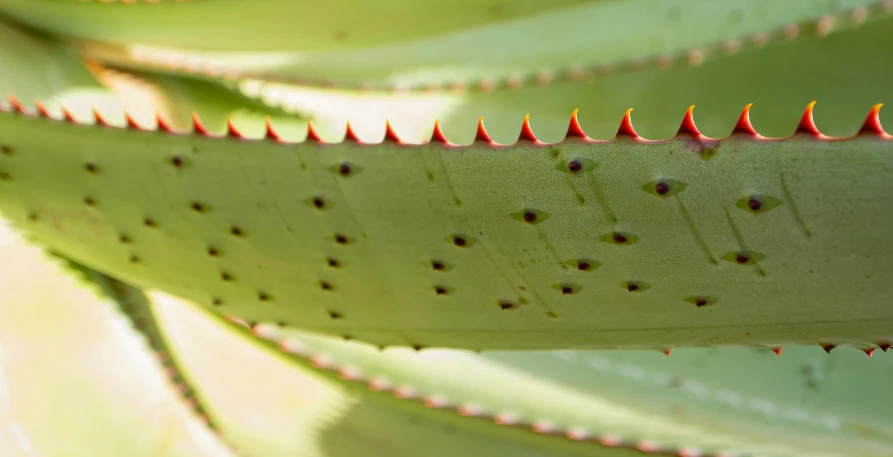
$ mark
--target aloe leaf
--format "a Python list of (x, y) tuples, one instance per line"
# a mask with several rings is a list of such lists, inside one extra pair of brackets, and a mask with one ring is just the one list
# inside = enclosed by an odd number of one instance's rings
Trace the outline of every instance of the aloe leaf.
[[(821, 131), (831, 136), (847, 136), (857, 131), (865, 113), (872, 105), (890, 101), (889, 81), (893, 76), (893, 65), (877, 56), (885, 54), (893, 36), (893, 20), (885, 19), (862, 27), (834, 34), (822, 40), (796, 40), (753, 53), (741, 54), (706, 63), (699, 68), (678, 66), (665, 70), (646, 70), (585, 82), (555, 82), (545, 86), (529, 84), (518, 90), (486, 93), (446, 94), (456, 97), (444, 112), (416, 114), (416, 123), (427, 122), (422, 132), (429, 138), (435, 118), (439, 118), (441, 128), (451, 141), (462, 144), (472, 142), (479, 116), (484, 116), (488, 133), (496, 142), (509, 143), (516, 139), (525, 115), (530, 114), (530, 123), (541, 140), (550, 142), (561, 141), (567, 129), (568, 114), (579, 107), (579, 122), (591, 137), (605, 139), (613, 138), (620, 113), (633, 107), (637, 132), (648, 138), (668, 138), (674, 135), (687, 108), (694, 104), (699, 129), (707, 136), (722, 137), (729, 134), (743, 106), (753, 102), (752, 119), (757, 131), (766, 136), (782, 137), (792, 134), (805, 105), (816, 100), (815, 118)], [(247, 95), (261, 94), (268, 103), (288, 103), (290, 99), (300, 100), (309, 89), (292, 85), (253, 81), (243, 83)], [(382, 105), (376, 117), (350, 118), (352, 127), (370, 132), (361, 138), (376, 142), (383, 134), (385, 119), (390, 118), (394, 127), (402, 127), (404, 123), (392, 121), (399, 111)], [(407, 96), (391, 95), (390, 99), (397, 100)]]
[(120, 106), (113, 95), (103, 88), (82, 63), (78, 54), (70, 47), (45, 38), (29, 34), (5, 24), (0, 24), (0, 71), (0, 92), (4, 96), (14, 92), (27, 106), (31, 106), (35, 99), (41, 100), (49, 111), (55, 115), (62, 115), (59, 103), (63, 103), (79, 119), (86, 119), (93, 107), (104, 110)]
[(179, 397), (167, 384), (147, 347), (135, 337), (123, 317), (109, 311), (116, 309), (116, 303), (58, 259), (25, 242), (4, 223), (0, 223), (0, 299), (0, 425), (0, 443), (4, 452), (28, 457), (83, 456), (97, 457), (129, 455), (137, 457), (158, 455), (202, 457), (230, 456), (226, 448), (185, 409)]
[[(768, 350), (730, 348), (675, 351), (669, 358), (655, 351), (575, 351), (470, 353), (466, 351), (390, 349), (383, 351), (359, 343), (323, 337), (258, 324), (251, 329), (271, 349), (277, 349), (301, 371), (337, 383), (347, 383), (363, 401), (418, 415), (422, 424), (449, 424), (459, 437), (473, 431), (501, 443), (526, 441), (529, 449), (552, 448), (552, 455), (677, 455), (846, 456), (850, 455), (885, 456), (893, 439), (893, 425), (888, 421), (893, 404), (864, 393), (882, 390), (893, 366), (889, 354), (879, 353), (872, 359), (856, 349), (835, 349), (829, 356), (820, 348), (789, 348), (778, 358)], [(189, 340), (194, 331), (178, 310), (187, 308), (168, 298), (165, 314), (178, 315), (168, 319), (184, 351), (209, 345)], [(334, 424), (328, 433), (339, 438), (351, 433)], [(387, 434), (393, 424), (383, 422), (374, 428)], [(864, 389), (852, 390), (852, 379), (860, 379)], [(413, 440), (404, 438), (400, 445), (412, 447)], [(466, 444), (463, 450), (475, 455), (475, 448)], [(430, 444), (435, 455), (441, 445)]]
[(197, 48), (251, 51), (260, 50), (286, 50), (319, 51), (355, 48), (444, 33), (477, 25), (503, 22), (585, 2), (585, 0), (553, 0), (549, 2), (534, 0), (516, 0), (509, 2), (480, 2), (476, 0), (443, 1), (423, 3), (399, 0), (384, 0), (360, 3), (342, 0), (321, 2), (284, 0), (266, 0), (261, 3), (252, 0), (188, 1), (98, 1), (70, 2), (66, 0), (1, 0), (0, 11), (29, 25), (59, 34), (117, 43), (139, 43)]
[[(626, 117), (618, 139), (602, 143), (573, 137), (557, 145), (524, 141), (507, 148), (480, 141), (464, 148), (442, 143), (414, 146), (388, 141), (374, 146), (350, 141), (338, 144), (288, 143), (76, 125), (8, 111), (0, 116), (3, 173), (0, 210), (55, 251), (137, 286), (156, 288), (249, 320), (277, 322), (380, 344), (475, 348), (658, 347), (840, 343), (869, 346), (890, 337), (891, 314), (886, 302), (889, 267), (876, 253), (891, 248), (882, 222), (891, 145), (872, 112), (864, 135), (834, 140), (818, 136), (807, 110), (799, 135), (774, 141), (745, 132), (720, 141), (692, 135), (691, 127), (674, 139), (649, 142), (635, 136)], [(785, 202), (766, 212), (758, 208), (775, 200)], [(744, 119), (738, 130), (752, 130)]]
[[(239, 48), (205, 52), (187, 49), (196, 45), (183, 44), (178, 48), (150, 46), (110, 47), (103, 43), (86, 45), (86, 53), (115, 63), (176, 69), (208, 76), (289, 81), (301, 85), (321, 85), (371, 89), (481, 91), (549, 84), (555, 81), (600, 79), (612, 73), (695, 64), (803, 36), (822, 36), (889, 14), (892, 4), (876, 0), (850, 0), (846, 2), (803, 0), (795, 1), (753, 0), (745, 2), (627, 0), (623, 1), (595, 1), (553, 9), (498, 23), (472, 24), (454, 31), (377, 45), (366, 43), (361, 47), (329, 52), (307, 52), (302, 49), (264, 53), (238, 52)], [(435, 14), (439, 8), (431, 8), (422, 17)], [(404, 22), (413, 22), (409, 14)]]

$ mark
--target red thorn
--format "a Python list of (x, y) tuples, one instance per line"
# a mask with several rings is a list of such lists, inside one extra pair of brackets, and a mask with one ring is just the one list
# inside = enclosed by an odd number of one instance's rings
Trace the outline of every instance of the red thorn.
[(112, 128), (110, 127), (114, 127), (106, 121), (98, 110), (95, 106), (92, 110), (93, 115), (96, 121), (96, 125), (103, 127)]
[(888, 352), (886, 351), (891, 348), (891, 344), (889, 343), (882, 343), (877, 346), (884, 352)]
[(830, 354), (831, 351), (836, 348), (836, 345), (830, 344), (826, 344), (821, 346), (825, 351), (825, 352)]
[(157, 113), (156, 116), (157, 127), (159, 131), (168, 132), (173, 132), (173, 129), (171, 128), (169, 123), (165, 120), (163, 118), (160, 113)]
[(732, 134), (740, 134), (754, 136), (758, 136), (758, 134), (752, 125), (749, 114), (751, 109), (752, 103), (750, 103), (745, 106), (740, 115)]
[(867, 356), (871, 358), (875, 349), (876, 348), (867, 348), (862, 350), (865, 352)]
[(773, 352), (778, 356), (780, 356), (783, 350), (782, 346), (774, 349), (773, 348)]
[(478, 123), (477, 128), (476, 135), (474, 141), (475, 142), (481, 141), (482, 142), (492, 143), (492, 140), (486, 130), (484, 126), (483, 120), (483, 116), (481, 116)]
[(522, 125), (519, 137), (519, 141), (527, 141), (535, 143), (539, 143), (539, 141), (532, 130), (529, 123), (529, 113), (525, 115)]
[(701, 136), (701, 132), (697, 128), (693, 118), (693, 110), (695, 106), (693, 105), (688, 108), (685, 114), (682, 122), (677, 132), (677, 136), (683, 134), (688, 134), (694, 136)]
[(77, 124), (78, 122), (69, 110), (65, 107), (60, 104), (60, 108), (62, 112), (63, 118), (65, 121), (73, 124)]
[(22, 114), (26, 114), (25, 113), (24, 107), (19, 99), (15, 95), (9, 94), (7, 98), (10, 104), (15, 111)]
[(238, 130), (234, 124), (234, 122), (231, 117), (227, 117), (227, 135), (231, 137), (238, 138), (243, 138), (242, 134)]
[(586, 139), (588, 137), (583, 130), (579, 123), (578, 118), (578, 113), (579, 109), (575, 109), (572, 113), (568, 129), (566, 134), (566, 138), (574, 137)]
[(439, 125), (439, 120), (435, 119), (434, 128), (429, 142), (433, 142), (447, 144), (448, 140), (446, 138)]
[[(41, 100), (35, 99), (34, 101), (34, 105), (39, 116), (49, 119), (53, 119), (53, 116), (49, 112), (46, 106)], [(17, 108), (17, 111), (23, 112)]]
[(321, 138), (316, 131), (313, 125), (312, 120), (308, 119), (307, 126), (308, 127), (306, 141), (311, 141), (319, 143), (323, 142)]
[(619, 137), (624, 136), (634, 138), (639, 138), (639, 136), (632, 125), (631, 116), (632, 107), (625, 112), (615, 137)]
[(859, 131), (860, 134), (872, 134), (882, 136), (886, 134), (881, 123), (879, 115), (880, 110), (883, 105), (879, 103), (873, 106), (861, 127)]
[(802, 116), (799, 124), (796, 130), (796, 133), (802, 133), (817, 137), (823, 136), (814, 123), (813, 112), (815, 101), (809, 103)]
[(386, 120), (386, 126), (384, 140), (385, 142), (402, 143), (399, 137), (393, 129), (389, 121), (390, 120)]
[(271, 120), (270, 116), (265, 116), (265, 137), (272, 140), (277, 141), (282, 141), (281, 137), (276, 133)]
[(346, 124), (346, 131), (344, 141), (350, 141), (358, 143), (362, 143), (362, 142), (356, 134), (352, 128), (349, 121)]
[(664, 354), (669, 357), (671, 354), (672, 350), (671, 349), (667, 349), (663, 351)]
[(197, 112), (192, 113), (194, 132), (206, 136), (210, 136), (207, 130), (203, 124)]
[(124, 117), (125, 115), (125, 120), (129, 128), (139, 130), (144, 130), (131, 116), (130, 114), (125, 112)]

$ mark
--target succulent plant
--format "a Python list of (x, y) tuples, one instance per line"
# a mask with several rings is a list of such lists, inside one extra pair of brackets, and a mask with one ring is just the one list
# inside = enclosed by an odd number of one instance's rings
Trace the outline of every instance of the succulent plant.
[[(893, 403), (881, 393), (891, 372), (893, 270), (889, 265), (889, 183), (893, 175), (893, 143), (881, 124), (881, 105), (893, 67), (884, 56), (893, 40), (893, 2), (875, 0), (734, 2), (627, 0), (489, 3), (435, 2), (153, 1), (0, 0), (0, 86), (7, 97), (0, 112), (0, 211), (12, 228), (3, 230), (0, 306), (5, 322), (32, 321), (30, 330), (0, 327), (0, 416), (6, 423), (0, 442), (17, 456), (156, 455), (244, 456), (470, 455), (893, 456)], [(52, 421), (49, 406), (26, 408), (12, 392), (37, 392), (41, 385), (63, 404), (64, 416)], [(89, 426), (74, 426), (74, 413), (90, 404), (101, 409)], [(53, 341), (67, 357), (49, 353), (39, 341)], [(110, 376), (113, 357), (131, 368)], [(90, 354), (108, 350), (107, 360), (95, 361)], [(163, 414), (163, 423), (137, 413)]]

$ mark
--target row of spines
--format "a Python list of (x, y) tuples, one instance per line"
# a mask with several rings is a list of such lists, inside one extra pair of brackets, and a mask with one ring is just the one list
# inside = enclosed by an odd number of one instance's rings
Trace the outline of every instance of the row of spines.
[[(141, 131), (159, 131), (171, 134), (194, 134), (216, 138), (228, 137), (239, 139), (247, 139), (239, 130), (231, 118), (227, 118), (227, 131), (222, 135), (214, 135), (203, 124), (198, 113), (192, 114), (193, 126), (192, 132), (175, 130), (160, 114), (156, 114), (157, 130), (148, 129), (140, 125), (129, 114), (125, 112), (126, 128)], [(801, 134), (824, 140), (842, 139), (824, 135), (815, 124), (813, 114), (815, 102), (810, 102), (806, 108), (793, 135)], [(882, 104), (877, 104), (872, 107), (856, 135), (871, 135), (887, 139), (893, 139), (883, 128), (879, 115)], [(750, 109), (752, 105), (748, 104), (743, 109), (730, 136), (735, 135), (746, 135), (754, 138), (767, 139), (757, 132), (750, 121)], [(698, 129), (694, 121), (692, 105), (685, 113), (676, 136), (692, 137), (704, 140), (712, 139), (704, 136)], [(614, 139), (626, 138), (647, 141), (636, 132), (632, 124), (631, 115), (632, 109), (627, 109), (622, 118)], [(598, 141), (587, 136), (578, 120), (578, 110), (574, 110), (571, 116), (565, 139), (577, 139), (585, 141)], [(530, 125), (529, 114), (524, 118), (521, 128), (518, 143), (548, 144), (538, 140)], [(481, 142), (496, 146), (508, 146), (494, 142), (486, 130), (482, 116), (478, 121), (474, 142)], [(441, 143), (447, 145), (454, 145), (446, 137), (440, 127), (439, 121), (435, 120), (433, 131), (428, 143)], [(385, 133), (382, 143), (406, 144), (396, 134), (389, 121), (386, 121)], [(276, 131), (271, 120), (267, 116), (266, 123), (265, 139), (281, 142), (287, 142)], [(314, 127), (312, 120), (308, 120), (308, 130), (305, 142), (333, 144), (322, 139)], [(370, 145), (375, 143), (363, 142), (347, 121), (345, 137), (342, 142)], [(8, 95), (8, 101), (13, 111), (25, 115), (32, 115), (15, 95)], [(36, 115), (53, 120), (57, 120), (40, 100), (35, 100)], [(95, 120), (94, 125), (109, 128), (120, 128), (106, 121), (95, 108), (91, 111)], [(78, 121), (67, 108), (60, 105), (63, 116), (62, 121), (80, 125), (90, 125)]]

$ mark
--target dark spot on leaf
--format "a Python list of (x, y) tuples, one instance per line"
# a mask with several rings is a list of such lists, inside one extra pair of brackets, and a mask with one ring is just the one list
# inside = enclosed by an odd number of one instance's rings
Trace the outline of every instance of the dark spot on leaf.
[(87, 206), (95, 206), (96, 204), (95, 200), (90, 197), (85, 197), (83, 200), (84, 204)]
[(337, 268), (340, 267), (340, 262), (336, 259), (332, 258), (328, 258), (327, 260), (327, 264), (331, 267), (333, 268)]
[(213, 247), (209, 247), (207, 250), (207, 254), (212, 257), (216, 257), (220, 254), (218, 250), (217, 249)]
[(339, 234), (335, 234), (335, 239), (336, 243), (344, 245), (348, 243), (349, 241), (347, 237), (343, 235)]
[(258, 300), (263, 301), (268, 301), (272, 298), (266, 293), (261, 291), (259, 291), (257, 295)]
[(500, 309), (505, 310), (509, 310), (516, 309), (520, 306), (519, 305), (513, 302), (507, 301), (500, 301), (499, 304)]
[(333, 310), (329, 310), (328, 312), (328, 316), (332, 319), (334, 320), (343, 318), (343, 315), (339, 312)]
[(86, 164), (85, 163), (85, 167), (86, 171), (92, 174), (96, 174), (99, 170), (98, 166), (91, 162)]
[(235, 236), (240, 237), (244, 235), (244, 233), (242, 229), (236, 226), (232, 226), (230, 229), (230, 233)]
[(228, 282), (232, 281), (233, 279), (232, 275), (230, 273), (226, 272), (221, 272), (220, 276), (221, 280)]
[(320, 285), (321, 289), (325, 291), (329, 291), (333, 290), (333, 286), (329, 283), (325, 281), (320, 281)]
[(150, 218), (146, 217), (148, 218), (144, 218), (143, 223), (146, 227), (156, 227), (157, 225), (157, 223), (153, 220), (155, 219)]
[(446, 295), (448, 292), (447, 288), (446, 288), (442, 286), (437, 286), (434, 288), (435, 290), (436, 295)]
[(211, 302), (213, 306), (219, 306), (223, 304), (222, 300), (219, 298), (213, 298)]

